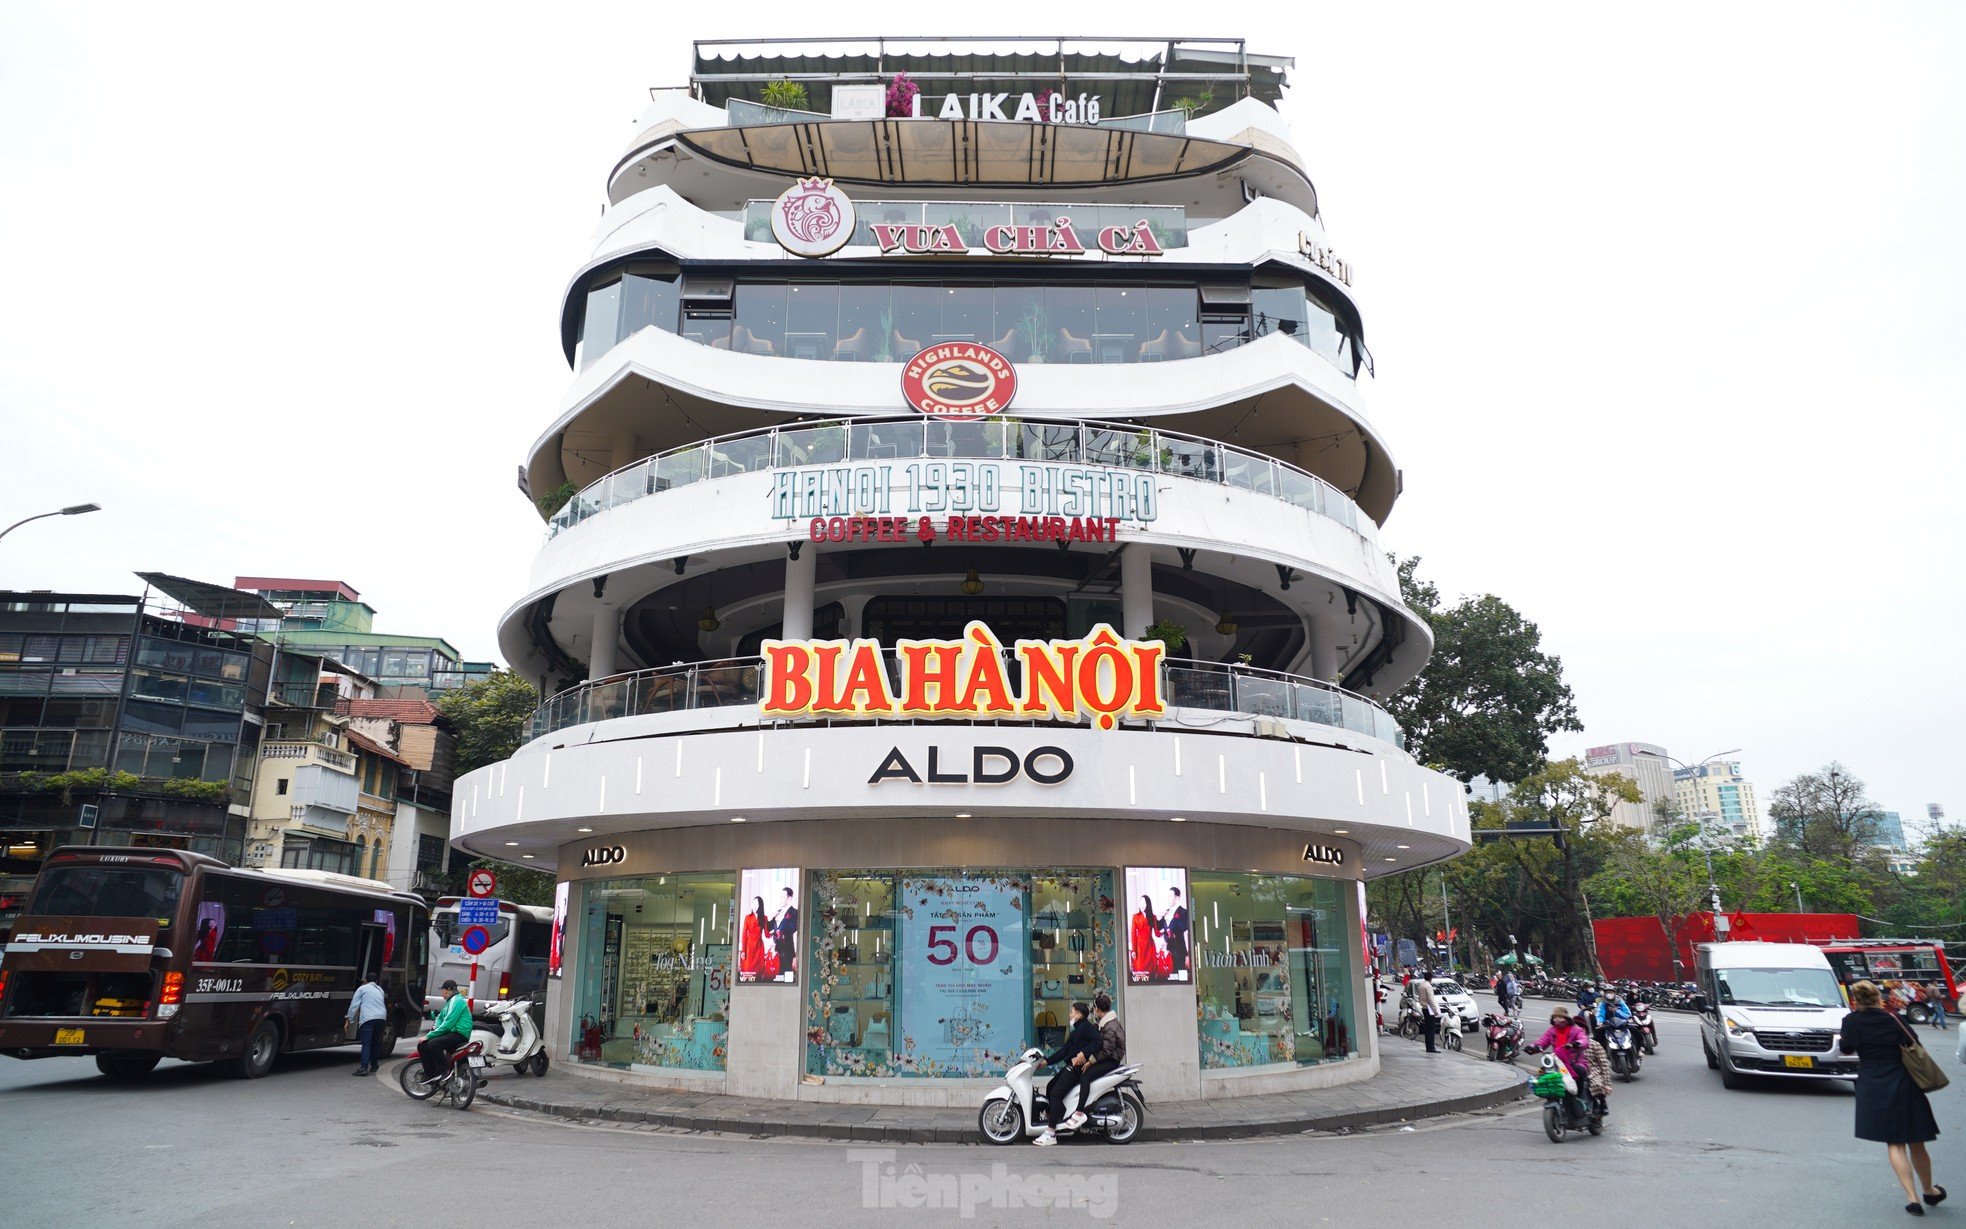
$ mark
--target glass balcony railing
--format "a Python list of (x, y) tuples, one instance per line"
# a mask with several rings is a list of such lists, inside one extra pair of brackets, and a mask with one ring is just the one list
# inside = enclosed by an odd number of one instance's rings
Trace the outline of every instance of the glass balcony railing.
[(1107, 423), (1063, 423), (1010, 419), (955, 423), (912, 416), (905, 419), (860, 419), (768, 429), (709, 439), (632, 463), (593, 482), (550, 517), (549, 539), (608, 509), (692, 483), (748, 472), (876, 459), (1009, 460), (1090, 465), (1155, 472), (1234, 487), (1270, 497), (1329, 518), (1372, 542), (1372, 522), (1347, 495), (1322, 479), (1286, 462), (1211, 440), (1154, 429)]
[[(1350, 731), (1404, 747), (1403, 733), (1390, 715), (1367, 698), (1318, 680), (1253, 667), (1180, 659), (1164, 660), (1161, 669), (1162, 693), (1170, 707), (1293, 720)], [(528, 741), (576, 725), (626, 717), (759, 704), (762, 658), (748, 657), (649, 669), (582, 684), (557, 694), (538, 707), (527, 724)], [(891, 651), (884, 653), (890, 685), (898, 685), (897, 660)], [(1006, 670), (1014, 685), (1018, 681), (1019, 663), (1006, 652)]]

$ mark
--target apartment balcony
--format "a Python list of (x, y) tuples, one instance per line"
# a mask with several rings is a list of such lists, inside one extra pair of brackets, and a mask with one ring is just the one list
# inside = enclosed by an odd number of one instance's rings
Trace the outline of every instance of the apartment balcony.
[[(321, 765), (352, 777), (356, 767), (355, 755), (316, 742), (304, 740), (269, 740), (261, 744), (260, 753), (262, 759), (296, 761), (308, 764)], [(352, 813), (352, 804), (348, 809)]]

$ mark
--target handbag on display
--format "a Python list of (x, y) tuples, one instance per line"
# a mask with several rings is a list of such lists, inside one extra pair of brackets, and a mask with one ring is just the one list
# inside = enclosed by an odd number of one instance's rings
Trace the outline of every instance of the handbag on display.
[(1052, 979), (1046, 979), (1041, 982), (1042, 997), (1048, 999), (1056, 999), (1063, 996), (1063, 984), (1060, 980)]
[(1088, 947), (1087, 939), (1083, 932), (1075, 931), (1068, 936), (1068, 946), (1071, 951), (1081, 953), (1085, 952)]
[(855, 1015), (853, 1007), (835, 1006), (827, 1022), (827, 1035), (833, 1041), (844, 1046), (852, 1046), (855, 1042)]
[(1036, 944), (1039, 949), (1047, 951), (1054, 950), (1056, 943), (1056, 934), (1046, 931), (1039, 931), (1036, 936)]

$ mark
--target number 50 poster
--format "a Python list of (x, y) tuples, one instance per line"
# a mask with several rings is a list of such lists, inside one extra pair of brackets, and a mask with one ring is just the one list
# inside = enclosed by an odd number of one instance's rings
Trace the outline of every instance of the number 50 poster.
[(953, 1074), (993, 1074), (1004, 1065), (998, 1056), (1015, 1053), (1025, 1040), (1031, 1018), (1028, 944), (1024, 908), (1025, 885), (1017, 879), (977, 877), (920, 877), (901, 880), (899, 1024), (926, 1075), (941, 1069)]

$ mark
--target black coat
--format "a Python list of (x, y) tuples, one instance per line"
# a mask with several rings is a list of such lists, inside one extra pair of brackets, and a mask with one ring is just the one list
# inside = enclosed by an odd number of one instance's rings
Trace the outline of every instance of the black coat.
[(1903, 1064), (1902, 1049), (1911, 1042), (1909, 1029), (1881, 1008), (1847, 1013), (1840, 1026), (1839, 1050), (1845, 1054), (1856, 1054), (1860, 1059), (1855, 1108), (1855, 1137), (1862, 1140), (1899, 1144), (1930, 1142), (1940, 1133), (1926, 1094), (1916, 1086)]
[(1100, 1047), (1100, 1037), (1098, 1027), (1087, 1018), (1080, 1020), (1073, 1025), (1063, 1045), (1045, 1059), (1046, 1065), (1069, 1063), (1075, 1056), (1083, 1054), (1090, 1058), (1096, 1056)]

